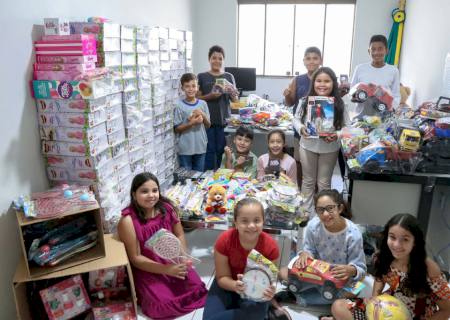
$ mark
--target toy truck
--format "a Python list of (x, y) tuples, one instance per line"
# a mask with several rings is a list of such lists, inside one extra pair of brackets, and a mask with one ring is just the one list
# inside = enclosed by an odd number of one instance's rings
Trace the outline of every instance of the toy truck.
[(350, 94), (353, 102), (363, 103), (371, 97), (373, 97), (374, 104), (373, 106), (377, 112), (383, 113), (387, 111), (392, 111), (393, 98), (391, 94), (381, 86), (376, 85), (371, 83), (367, 84), (363, 83), (358, 83), (350, 90)]
[(345, 287), (347, 280), (336, 279), (331, 273), (332, 266), (331, 264), (320, 260), (308, 258), (306, 267), (302, 268), (300, 266), (298, 257), (291, 260), (288, 266), (288, 288), (292, 293), (296, 294), (314, 287), (319, 291), (324, 299), (331, 301), (335, 299), (339, 291)]
[(415, 152), (419, 149), (421, 136), (419, 131), (418, 130), (410, 129), (403, 129), (400, 136), (399, 141), (400, 149), (406, 151), (410, 151)]

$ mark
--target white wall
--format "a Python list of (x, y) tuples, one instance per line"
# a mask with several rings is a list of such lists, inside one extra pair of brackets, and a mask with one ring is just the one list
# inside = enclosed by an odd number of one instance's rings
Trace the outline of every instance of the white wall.
[[(237, 0), (194, 0), (194, 36), (195, 40), (194, 53), (194, 71), (198, 73), (209, 69), (207, 58), (207, 52), (209, 47), (214, 44), (220, 44), (225, 48), (226, 54), (226, 66), (237, 66)], [(389, 0), (377, 1), (375, 5), (373, 0), (357, 0), (355, 12), (355, 28), (353, 44), (351, 67), (353, 69), (355, 65), (370, 60), (367, 52), (370, 36), (374, 34), (383, 34), (388, 37), (392, 23), (391, 12), (398, 4), (398, 0)], [(287, 86), (292, 78), (288, 77), (257, 77), (257, 88), (255, 93), (259, 95), (268, 94), (271, 101), (279, 102), (283, 100), (282, 92)]]
[(34, 62), (32, 42), (38, 38), (37, 25), (42, 24), (43, 17), (65, 17), (81, 21), (92, 15), (104, 16), (121, 23), (171, 27), (183, 30), (192, 30), (192, 0), (167, 0), (163, 1), (149, 0), (101, 0), (95, 1), (81, 0), (76, 2), (43, 0), (39, 1), (16, 0), (12, 1), (2, 1), (0, 13), (0, 28), (3, 32), (0, 54), (0, 66), (1, 74), (0, 81), (2, 125), (0, 131), (1, 140), (0, 159), (0, 179), (3, 185), (0, 196), (0, 251), (2, 255), (0, 265), (0, 307), (2, 319), (16, 319), (11, 287), (13, 274), (21, 251), (17, 233), (17, 225), (14, 214), (8, 211), (11, 201), (21, 194), (44, 190), (47, 186), (42, 157), (40, 153), (35, 108), (28, 89), (28, 82), (31, 78), (32, 63)]
[(444, 92), (443, 83), (443, 75), (444, 63), (446, 54), (450, 52), (450, 43), (449, 39), (450, 25), (450, 19), (447, 18), (450, 11), (450, 1), (446, 0), (435, 0), (431, 2), (426, 0), (415, 0), (413, 1), (407, 1), (406, 10), (406, 16), (402, 50), (400, 62), (401, 78), (401, 82), (412, 88), (412, 94), (409, 101), (413, 106), (417, 106), (425, 101), (434, 100)]
[(192, 0), (193, 6), (193, 39), (194, 43), (193, 54), (193, 68), (195, 73), (204, 72), (209, 70), (208, 53), (209, 48), (214, 45), (219, 45), (224, 48), (225, 54), (225, 66), (236, 66), (237, 56), (237, 4), (236, 0)]

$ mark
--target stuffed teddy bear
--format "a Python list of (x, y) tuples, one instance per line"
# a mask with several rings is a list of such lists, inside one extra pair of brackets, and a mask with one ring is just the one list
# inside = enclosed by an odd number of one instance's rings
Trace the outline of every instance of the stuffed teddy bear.
[(218, 213), (223, 214), (227, 212), (227, 210), (225, 206), (226, 196), (226, 190), (224, 186), (217, 184), (213, 184), (215, 185), (210, 186), (208, 192), (208, 196), (206, 204), (205, 211), (210, 214), (217, 212)]
[(402, 84), (400, 84), (400, 94), (401, 98), (400, 101), (400, 105), (401, 107), (405, 106), (406, 107), (410, 107), (406, 102), (411, 93), (411, 89), (409, 87), (405, 86)]

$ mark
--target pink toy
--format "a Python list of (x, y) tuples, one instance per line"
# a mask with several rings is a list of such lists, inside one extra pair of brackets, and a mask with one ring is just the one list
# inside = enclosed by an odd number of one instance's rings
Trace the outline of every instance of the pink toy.
[(126, 272), (124, 265), (119, 267), (110, 268), (106, 269), (102, 269), (89, 272), (89, 291), (94, 292), (106, 288), (117, 288), (125, 286)]
[(85, 39), (76, 40), (38, 41), (35, 42), (35, 49), (37, 55), (56, 55), (60, 54), (64, 56), (67, 55), (97, 55), (96, 45), (96, 41), (93, 37), (83, 38)]
[(121, 303), (111, 304), (100, 307), (93, 307), (94, 320), (107, 320), (111, 319), (130, 320), (135, 320), (136, 316), (133, 304), (130, 302)]
[(95, 69), (95, 63), (93, 62), (88, 62), (84, 64), (65, 64), (51, 63), (47, 64), (37, 63), (34, 64), (34, 70), (37, 71), (57, 71), (78, 72), (83, 73), (87, 71)]
[(71, 277), (48, 288), (40, 291), (40, 295), (46, 310), (49, 319), (54, 320), (61, 320), (70, 319), (90, 309), (90, 301), (80, 275)]
[(61, 41), (59, 42), (68, 41), (77, 42), (86, 41), (90, 41), (95, 40), (95, 36), (90, 34), (75, 34), (69, 35), (71, 34), (67, 35), (46, 35), (42, 36), (42, 41)]
[(80, 64), (92, 62), (97, 62), (97, 55), (72, 56), (52, 55), (46, 55), (42, 56), (36, 56), (36, 62), (45, 64), (48, 63), (73, 64)]

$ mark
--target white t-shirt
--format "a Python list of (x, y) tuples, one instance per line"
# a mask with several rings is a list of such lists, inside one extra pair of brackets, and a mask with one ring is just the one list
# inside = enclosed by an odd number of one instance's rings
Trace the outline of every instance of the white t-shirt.
[[(394, 110), (399, 105), (400, 99), (400, 87), (399, 72), (397, 67), (387, 64), (380, 68), (373, 67), (371, 63), (364, 63), (356, 66), (351, 82), (352, 87), (358, 83), (362, 82), (367, 84), (371, 83), (382, 86), (387, 89), (391, 92), (394, 99), (393, 104)], [(359, 103), (355, 112), (359, 115), (362, 113), (363, 105)]]

